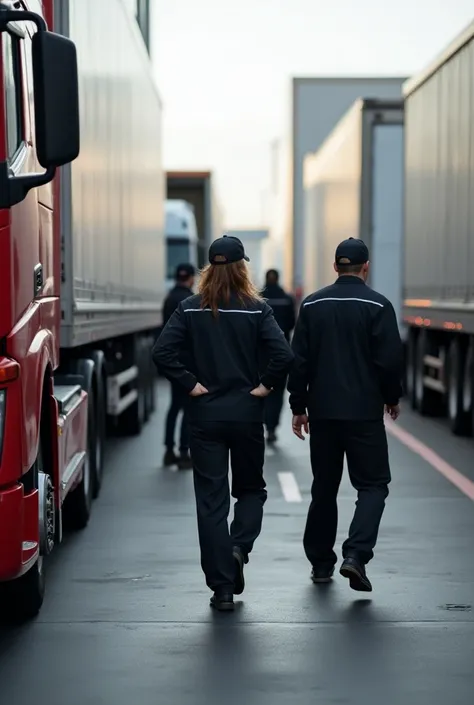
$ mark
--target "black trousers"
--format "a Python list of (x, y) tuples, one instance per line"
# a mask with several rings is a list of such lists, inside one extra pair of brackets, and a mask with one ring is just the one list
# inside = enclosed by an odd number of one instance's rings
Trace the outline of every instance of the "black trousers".
[(383, 420), (371, 421), (315, 421), (310, 424), (310, 448), (313, 476), (312, 499), (308, 514), (304, 538), (305, 553), (312, 565), (335, 565), (337, 558), (334, 549), (338, 520), (337, 496), (343, 470), (344, 455), (346, 454), (350, 480), (358, 495), (355, 512), (347, 540), (343, 543), (343, 556), (353, 555), (366, 565), (373, 557), (373, 550), (376, 544), (379, 527), (388, 494), (388, 485), (391, 480), (386, 433)]
[[(198, 528), (201, 556), (201, 565), (209, 588), (215, 591), (233, 592), (235, 569), (232, 553), (233, 546), (240, 547), (246, 558), (252, 550), (255, 541), (261, 530), (264, 505), (267, 497), (266, 486), (263, 476), (263, 470), (265, 447), (262, 423), (239, 423), (223, 422), (205, 422), (190, 425), (190, 446), (193, 463)], [(229, 455), (232, 469), (232, 496), (237, 500), (234, 510), (234, 518), (229, 531), (228, 518), (230, 507), (229, 478)]]
[(268, 431), (275, 431), (278, 426), (279, 426), (284, 397), (286, 386), (286, 380), (277, 387), (264, 399), (265, 406), (264, 407), (264, 421)]
[(185, 407), (188, 400), (188, 396), (186, 390), (180, 385), (175, 383), (171, 383), (171, 403), (167, 414), (165, 430), (165, 445), (168, 450), (173, 450), (175, 445), (175, 439), (174, 441), (176, 423), (180, 412), (183, 412), (180, 431), (180, 441), (179, 448), (182, 453), (187, 453), (189, 446), (189, 437), (188, 426), (185, 411)]

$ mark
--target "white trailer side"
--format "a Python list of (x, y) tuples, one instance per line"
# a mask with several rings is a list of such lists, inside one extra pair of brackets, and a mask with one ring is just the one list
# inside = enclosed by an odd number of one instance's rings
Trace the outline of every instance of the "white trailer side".
[(407, 363), (407, 394), (413, 407), (424, 415), (448, 416), (453, 434), (472, 435), (474, 430), (474, 252), (473, 244), (474, 210), (474, 21), (424, 70), (404, 86), (406, 113), (405, 267), (404, 316), (409, 329)]
[(71, 166), (63, 168), (61, 176), (62, 304), (61, 346), (66, 349), (159, 326), (165, 283), (164, 204), (165, 194), (165, 177), (162, 160), (162, 104), (152, 73), (151, 62), (138, 26), (120, 0), (62, 0), (56, 3), (55, 26), (58, 31), (74, 40), (78, 53), (81, 123), (81, 154)]
[(304, 166), (305, 204), (305, 274), (304, 283), (305, 295), (334, 281), (335, 277), (333, 266), (335, 249), (340, 241), (349, 237), (364, 239), (369, 248), (371, 264), (369, 284), (391, 300), (401, 322), (403, 233), (402, 211), (403, 201), (403, 102), (399, 100), (390, 101), (359, 99), (338, 124), (317, 152), (307, 156)]
[(291, 272), (291, 284), (295, 288), (303, 284), (305, 256), (304, 247), (304, 200), (303, 163), (307, 154), (317, 151), (336, 124), (358, 98), (397, 99), (401, 97), (405, 77), (296, 77), (292, 81), (292, 151), (291, 196), (291, 214), (287, 237), (290, 244), (287, 250), (287, 261), (284, 269)]

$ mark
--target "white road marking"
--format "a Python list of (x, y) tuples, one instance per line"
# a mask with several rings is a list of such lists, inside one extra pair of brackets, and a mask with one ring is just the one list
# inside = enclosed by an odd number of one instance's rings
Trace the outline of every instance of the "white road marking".
[(302, 502), (302, 497), (295, 477), (292, 472), (278, 472), (278, 477), (282, 491), (284, 497), (287, 502)]

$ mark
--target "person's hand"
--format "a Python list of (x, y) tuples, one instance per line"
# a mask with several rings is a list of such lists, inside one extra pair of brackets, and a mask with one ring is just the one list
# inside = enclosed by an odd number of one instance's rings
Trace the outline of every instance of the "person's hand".
[(259, 385), (259, 386), (253, 389), (250, 393), (252, 395), (256, 397), (263, 398), (267, 397), (271, 392), (272, 390), (267, 388), (262, 384)]
[(385, 409), (387, 414), (390, 416), (393, 421), (397, 420), (400, 414), (400, 405), (398, 404), (396, 405), (386, 405)]
[(309, 431), (308, 416), (305, 414), (301, 415), (294, 415), (292, 421), (292, 429), (294, 434), (301, 440), (305, 440), (303, 433), (303, 428), (306, 435), (308, 435)]
[(198, 382), (190, 393), (190, 396), (194, 397), (198, 397), (209, 393), (207, 389), (202, 385)]

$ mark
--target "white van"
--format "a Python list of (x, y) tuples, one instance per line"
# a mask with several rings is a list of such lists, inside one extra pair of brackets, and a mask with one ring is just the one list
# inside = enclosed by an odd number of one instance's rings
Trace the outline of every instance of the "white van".
[(167, 256), (166, 277), (166, 283), (168, 291), (174, 285), (176, 268), (180, 264), (193, 264), (197, 269), (198, 259), (198, 237), (196, 221), (192, 205), (183, 200), (172, 199), (166, 201), (165, 207), (166, 219), (165, 231)]

